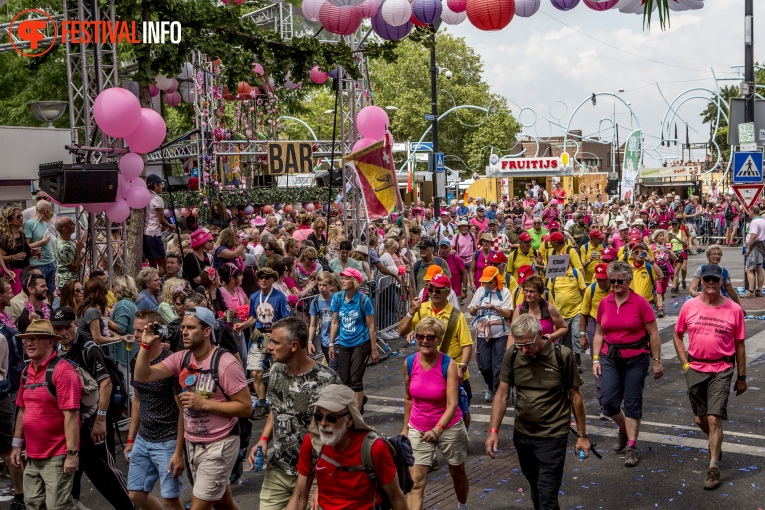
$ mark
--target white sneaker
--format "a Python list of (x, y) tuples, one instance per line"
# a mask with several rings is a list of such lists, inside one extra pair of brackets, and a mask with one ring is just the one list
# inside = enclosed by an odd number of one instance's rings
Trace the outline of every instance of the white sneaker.
[(378, 338), (388, 341), (393, 340), (399, 339), (399, 335), (396, 333), (398, 332), (391, 331), (387, 331), (389, 332), (383, 332), (378, 335)]
[(72, 500), (74, 501), (73, 509), (76, 510), (90, 510), (82, 504), (82, 502), (76, 499)]

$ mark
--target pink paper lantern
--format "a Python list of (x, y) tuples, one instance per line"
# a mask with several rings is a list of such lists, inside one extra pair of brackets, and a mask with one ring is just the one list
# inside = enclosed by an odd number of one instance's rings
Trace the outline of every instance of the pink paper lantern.
[(131, 133), (138, 127), (141, 116), (140, 102), (130, 91), (119, 87), (114, 87), (102, 91), (97, 97), (94, 103), (93, 112), (95, 120), (99, 128), (107, 135), (114, 138), (121, 138)]
[(319, 84), (323, 84), (327, 81), (329, 76), (328, 73), (321, 71), (318, 66), (314, 66), (310, 72), (310, 78), (314, 83)]
[(262, 65), (258, 63), (254, 63), (253, 66), (253, 73), (262, 76), (264, 76), (264, 69)]
[(355, 8), (362, 17), (370, 19), (376, 15), (379, 9), (379, 0), (366, 0)]
[(325, 0), (303, 0), (301, 8), (304, 17), (310, 21), (315, 22), (319, 21), (319, 15), (321, 7), (325, 2)]
[(126, 178), (128, 182), (131, 182), (140, 176), (144, 168), (144, 163), (142, 158), (139, 154), (131, 152), (122, 156), (119, 162), (119, 169), (121, 174)]
[(150, 94), (151, 97), (155, 97), (158, 93), (159, 95), (160, 90), (157, 86), (153, 84), (149, 84), (149, 88)]
[(329, 32), (340, 35), (349, 35), (356, 31), (361, 24), (362, 19), (356, 8), (346, 7), (339, 7), (327, 2), (320, 8), (319, 20), (324, 28)]
[[(522, 17), (530, 17), (536, 13), (540, 9), (541, 0), (515, 0), (515, 15)], [(616, 0), (617, 2), (620, 0)]]
[(603, 11), (608, 10), (616, 6), (619, 2), (619, 0), (583, 0), (584, 4), (591, 9), (598, 11)]
[(173, 107), (179, 105), (182, 99), (181, 94), (176, 91), (174, 92), (165, 92), (164, 97), (165, 103), (169, 106)]
[(466, 19), (467, 15), (464, 11), (462, 12), (455, 12), (451, 10), (448, 5), (443, 5), (443, 10), (441, 16), (442, 21), (449, 25), (458, 25), (462, 23)]
[(514, 0), (468, 0), (466, 10), (468, 18), (473, 25), (480, 30), (489, 31), (501, 30), (509, 24), (515, 13), (515, 4)]
[(315, 205), (312, 203), (308, 203), (304, 204), (304, 209), (308, 212), (313, 212), (315, 209)]
[(381, 108), (377, 106), (369, 106), (362, 109), (358, 114), (356, 120), (356, 126), (359, 133), (362, 137), (377, 140), (382, 139), (385, 135), (386, 130), (389, 125), (389, 121), (387, 113)]
[(121, 223), (127, 220), (130, 215), (131, 211), (130, 207), (124, 199), (117, 199), (117, 201), (113, 203), (106, 206), (105, 211), (109, 219), (113, 222), (117, 223)]
[(136, 187), (131, 187), (127, 194), (126, 199), (127, 204), (133, 209), (140, 209), (144, 208), (148, 206), (151, 200), (151, 195), (148, 189), (144, 188)]
[(389, 24), (393, 26), (400, 26), (409, 22), (412, 14), (412, 7), (408, 0), (385, 0), (380, 9), (383, 19)]
[(448, 8), (452, 11), (456, 13), (465, 12), (467, 4), (467, 0), (446, 0)]
[(181, 209), (181, 216), (185, 218), (188, 217), (191, 213), (189, 209), (184, 207), (184, 208)]
[(176, 78), (172, 78), (171, 81), (171, 86), (164, 92), (169, 93), (176, 92), (178, 89), (179, 84)]
[(567, 11), (572, 9), (577, 6), (580, 0), (551, 0), (552, 5), (557, 9), (563, 11)]
[(158, 148), (164, 140), (167, 128), (164, 120), (160, 114), (149, 108), (141, 108), (141, 118), (137, 128), (128, 135), (124, 136), (125, 143), (130, 147), (132, 151), (143, 154), (152, 152)]

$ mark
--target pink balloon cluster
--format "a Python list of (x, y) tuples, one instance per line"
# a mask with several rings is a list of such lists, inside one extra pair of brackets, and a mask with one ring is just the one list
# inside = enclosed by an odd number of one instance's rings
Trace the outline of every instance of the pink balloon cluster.
[[(84, 204), (84, 210), (96, 214), (103, 212), (114, 222), (121, 223), (129, 217), (131, 209), (145, 208), (152, 198), (144, 180), (140, 178), (144, 168), (144, 162), (141, 155), (155, 151), (162, 143), (166, 135), (166, 124), (161, 115), (149, 108), (142, 108), (135, 95), (125, 89), (117, 87), (104, 90), (97, 97), (93, 107), (94, 118), (100, 129), (107, 135), (114, 138), (123, 138), (126, 145), (132, 150), (122, 156), (119, 163), (120, 174), (116, 201), (112, 203)], [(166, 102), (168, 95), (176, 94), (177, 84), (173, 78), (166, 89)], [(162, 83), (161, 89), (167, 84)]]

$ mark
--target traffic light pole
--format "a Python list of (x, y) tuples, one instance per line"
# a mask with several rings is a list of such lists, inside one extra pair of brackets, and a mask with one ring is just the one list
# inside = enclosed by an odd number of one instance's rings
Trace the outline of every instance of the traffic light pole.
[(745, 97), (745, 122), (754, 122), (755, 110), (755, 82), (754, 59), (753, 36), (753, 0), (745, 0), (745, 81), (749, 87), (749, 93)]

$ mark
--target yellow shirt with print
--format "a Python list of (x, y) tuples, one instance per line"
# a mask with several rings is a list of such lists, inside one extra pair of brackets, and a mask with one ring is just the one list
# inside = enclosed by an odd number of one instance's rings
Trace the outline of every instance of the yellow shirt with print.
[[(454, 333), (446, 353), (451, 358), (458, 364), (461, 362), (462, 348), (466, 346), (473, 346), (473, 341), (464, 312), (461, 317), (457, 322)], [(429, 301), (422, 304), (418, 312), (414, 314), (412, 321), (412, 331), (422, 317), (435, 317), (441, 320), (446, 328), (454, 308), (451, 304), (447, 303), (445, 308), (439, 311), (437, 315), (433, 312), (432, 302)], [(464, 370), (463, 381), (469, 378), (468, 370)], [(444, 339), (444, 341), (449, 341), (449, 339)]]
[[(648, 301), (653, 302), (654, 299), (653, 294), (654, 288), (652, 280), (654, 284), (658, 279), (657, 269), (655, 264), (651, 264), (651, 270), (653, 274), (653, 279), (649, 276), (647, 268), (644, 263), (640, 268), (634, 268), (633, 273), (633, 278), (630, 287), (633, 291), (647, 299)], [(632, 264), (632, 258), (628, 261)]]
[(598, 308), (600, 303), (603, 298), (610, 294), (611, 290), (603, 291), (598, 284), (596, 280), (586, 286), (584, 293), (581, 309), (581, 313), (584, 315), (588, 315), (594, 319), (597, 319)]
[(583, 299), (583, 292), (586, 286), (584, 280), (583, 271), (578, 270), (575, 276), (571, 267), (569, 267), (565, 276), (558, 277), (549, 280), (548, 285), (551, 297), (553, 297), (554, 303), (559, 310), (564, 319), (569, 319), (573, 318), (580, 313)]
[[(626, 246), (622, 246), (619, 250), (617, 254), (617, 260), (620, 260), (627, 261), (631, 255), (625, 256), (625, 250)], [(654, 254), (650, 247), (646, 248), (650, 259), (654, 260)]]
[(590, 283), (594, 282), (594, 273), (596, 265), (600, 262), (600, 257), (604, 247), (603, 242), (597, 248), (589, 241), (580, 247), (580, 259), (583, 263), (590, 260), (592, 253), (597, 253), (599, 256), (586, 267), (584, 267), (584, 275), (585, 283), (589, 285)]
[(519, 267), (520, 268), (527, 265), (530, 266), (536, 266), (535, 254), (537, 253), (531, 248), (526, 256), (519, 249), (511, 251), (508, 257), (508, 261), (506, 271), (511, 273), (513, 277), (517, 280)]

